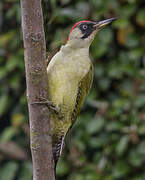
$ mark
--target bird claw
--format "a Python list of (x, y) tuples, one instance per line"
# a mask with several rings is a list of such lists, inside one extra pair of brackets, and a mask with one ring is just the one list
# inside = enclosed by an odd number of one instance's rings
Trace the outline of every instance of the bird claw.
[(47, 108), (49, 108), (55, 112), (57, 114), (61, 113), (60, 112), (60, 107), (54, 105), (53, 102), (49, 101), (48, 100), (46, 105), (49, 107)]
[(48, 100), (44, 98), (41, 98), (41, 101), (36, 101), (30, 104), (33, 104), (31, 105), (38, 104), (44, 104), (45, 105), (51, 110), (57, 114), (61, 113), (60, 112), (60, 107), (54, 105), (53, 102)]

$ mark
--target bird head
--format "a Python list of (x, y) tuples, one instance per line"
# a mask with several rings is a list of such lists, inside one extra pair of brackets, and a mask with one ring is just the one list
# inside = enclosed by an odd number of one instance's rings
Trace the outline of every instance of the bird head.
[(75, 24), (72, 28), (70, 32), (67, 40), (67, 44), (68, 44), (75, 48), (85, 48), (89, 47), (95, 37), (96, 33), (102, 28), (113, 21), (117, 19), (118, 18), (109, 18), (111, 19), (107, 19), (102, 21), (97, 22), (93, 21), (86, 21), (88, 20), (81, 21)]

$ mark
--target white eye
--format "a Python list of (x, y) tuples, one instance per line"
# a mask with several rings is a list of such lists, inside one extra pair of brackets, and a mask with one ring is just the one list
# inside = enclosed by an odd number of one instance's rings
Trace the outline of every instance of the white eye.
[(83, 29), (86, 30), (87, 29), (87, 25), (83, 25)]

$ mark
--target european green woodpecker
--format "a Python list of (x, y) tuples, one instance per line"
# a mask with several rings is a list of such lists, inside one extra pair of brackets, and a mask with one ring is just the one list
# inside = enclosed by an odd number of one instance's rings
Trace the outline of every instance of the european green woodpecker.
[(89, 91), (91, 87), (93, 79), (93, 65), (89, 57), (89, 48), (96, 34), (101, 28), (115, 20), (117, 18), (112, 18), (98, 22), (92, 21), (81, 21), (75, 24), (72, 28), (68, 37), (67, 43), (63, 46), (60, 49), (51, 60), (47, 68), (48, 78), (49, 99), (53, 104), (53, 105), (57, 110), (57, 112), (53, 111), (50, 115), (50, 123), (52, 139), (52, 149), (54, 158), (55, 166), (56, 168), (57, 161), (61, 154), (64, 142), (64, 139), (67, 133), (74, 123), (79, 113), (85, 99), (85, 98)]

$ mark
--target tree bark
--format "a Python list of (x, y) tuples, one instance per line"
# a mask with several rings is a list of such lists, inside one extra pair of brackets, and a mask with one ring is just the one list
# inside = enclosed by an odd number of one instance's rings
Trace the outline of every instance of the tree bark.
[(25, 53), (24, 51), (25, 59), (26, 76), (27, 92), (27, 96), (29, 113), (30, 125), (30, 140), (33, 165), (33, 180), (55, 180), (54, 173), (54, 168), (52, 151), (51, 136), (50, 134), (49, 111), (45, 104), (37, 103), (35, 102), (39, 102), (43, 99), (48, 99), (48, 82), (46, 68), (46, 50), (45, 37), (43, 23), (43, 18), (41, 4), (41, 0), (21, 0), (22, 20), (22, 25)]

